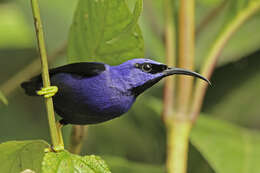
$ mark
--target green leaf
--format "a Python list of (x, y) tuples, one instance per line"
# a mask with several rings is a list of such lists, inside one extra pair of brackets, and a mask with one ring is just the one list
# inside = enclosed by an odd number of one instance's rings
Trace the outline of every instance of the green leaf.
[(8, 103), (8, 101), (2, 92), (0, 90), (0, 101), (2, 101), (2, 104), (3, 102), (6, 106)]
[(107, 63), (113, 65), (121, 63), (129, 59), (144, 57), (144, 47), (142, 34), (137, 22), (142, 10), (142, 0), (138, 0), (136, 3), (133, 14), (130, 11), (125, 1), (121, 0), (112, 0), (114, 1), (106, 0), (80, 0), (76, 11), (69, 35), (68, 58), (68, 62), (91, 61), (97, 61)]
[(1, 152), (0, 161), (0, 168), (1, 172), (10, 173), (18, 173), (27, 169), (30, 169), (36, 172), (40, 172), (41, 168), (41, 164), (44, 154), (44, 149), (48, 147), (48, 145), (45, 141), (39, 140), (34, 140), (32, 141), (13, 141), (7, 142), (0, 144), (0, 154)]
[(105, 163), (100, 157), (92, 155), (90, 156), (86, 156), (82, 157), (77, 155), (72, 154), (66, 151), (56, 153), (52, 152), (46, 154), (42, 163), (42, 173), (55, 173), (59, 172), (66, 173), (77, 172), (98, 173), (110, 173), (108, 167)]
[(133, 162), (123, 158), (111, 156), (105, 156), (104, 158), (106, 159), (111, 168), (111, 171), (117, 173), (146, 173), (144, 172), (153, 173), (161, 173), (165, 172), (164, 167), (160, 165), (149, 165), (149, 164)]
[(212, 167), (217, 173), (229, 173), (233, 172), (238, 173), (243, 173), (247, 172), (254, 173), (258, 173), (260, 168), (259, 164), (260, 160), (260, 136), (258, 132), (239, 127), (235, 125), (222, 121), (204, 116), (201, 115), (192, 131), (191, 136), (191, 141), (193, 145), (197, 148), (206, 159)]
[(231, 0), (226, 3), (225, 8), (222, 8), (221, 12), (213, 21), (209, 23), (199, 35), (196, 41), (196, 66), (200, 67), (206, 59), (214, 63), (212, 59), (214, 59), (219, 56), (219, 53), (222, 53), (219, 59), (219, 64), (221, 65), (229, 62), (234, 61), (259, 49), (260, 38), (254, 33), (260, 26), (259, 18), (260, 0)]

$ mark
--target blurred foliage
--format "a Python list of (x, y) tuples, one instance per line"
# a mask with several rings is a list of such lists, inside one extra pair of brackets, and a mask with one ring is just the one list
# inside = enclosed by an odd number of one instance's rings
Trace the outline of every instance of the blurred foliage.
[(260, 145), (260, 137), (259, 132), (255, 131), (251, 131), (234, 125), (226, 122), (211, 118), (201, 115), (192, 131), (191, 137), (191, 141), (194, 146), (198, 149), (207, 160), (217, 173), (228, 173), (232, 172), (241, 173), (247, 172), (254, 173), (258, 173), (259, 171), (260, 150), (258, 146)]
[(14, 3), (10, 3), (8, 4), (0, 5), (0, 39), (0, 49), (4, 49), (17, 48), (21, 49), (24, 48), (28, 48), (34, 46), (33, 43), (33, 38), (31, 32), (32, 32), (32, 28), (30, 27), (26, 21), (25, 17), (20, 8)]
[[(56, 1), (49, 0), (45, 0), (43, 1), (39, 1), (40, 5), (41, 14), (44, 30), (45, 37), (47, 49), (48, 52), (52, 52), (58, 48), (66, 42), (67, 42), (68, 38), (69, 29), (71, 24), (77, 1), (66, 1), (66, 3), (65, 4), (63, 0), (54, 0)], [(34, 28), (32, 16), (32, 12), (31, 8), (30, 1), (16, 0), (12, 0), (14, 1), (13, 3), (17, 4), (17, 6), (23, 13), (23, 14), (26, 18), (27, 25), (29, 26), (31, 30), (30, 35), (34, 38), (35, 42), (33, 44), (33, 48), (36, 47), (35, 33)], [(35, 58), (37, 57), (32, 57)]]
[(128, 160), (118, 157), (105, 156), (104, 159), (108, 161), (107, 162), (111, 170), (111, 172), (118, 173), (142, 173), (146, 172), (153, 173), (161, 173), (165, 172), (164, 167), (159, 165), (155, 165), (141, 164), (136, 162), (132, 162)]
[[(143, 172), (149, 170), (162, 173), (165, 160), (165, 129), (160, 119), (162, 82), (138, 98), (136, 103), (129, 113), (117, 119), (99, 125), (91, 126), (84, 143), (82, 154), (95, 154), (104, 155), (107, 162), (113, 172)], [(213, 75), (212, 80), (213, 85), (207, 92), (206, 98), (203, 109), (208, 115), (227, 120), (249, 128), (259, 129), (260, 115), (259, 107), (260, 97), (258, 90), (260, 69), (258, 68), (260, 64), (259, 53), (260, 38), (257, 32), (260, 26), (259, 13), (247, 21), (235, 34), (225, 47), (219, 63), (219, 67)], [(3, 83), (13, 75), (17, 73), (27, 64), (37, 57), (31, 13), (29, 1), (15, 0), (11, 1), (0, 1), (0, 84)], [(43, 139), (49, 141), (48, 126), (42, 99), (25, 96), (20, 88), (8, 98), (9, 102), (9, 107), (0, 107), (0, 143), (8, 140)], [(52, 51), (68, 40), (68, 35), (77, 1), (45, 0), (40, 3), (48, 50)], [(164, 56), (163, 11), (162, 0), (151, 1), (144, 0), (144, 12), (139, 23), (143, 32), (145, 47), (145, 57), (152, 58), (163, 62)], [(223, 24), (227, 21), (226, 16), (231, 12), (232, 4), (228, 2), (208, 24), (197, 33), (196, 42), (196, 67), (199, 67), (211, 44), (223, 28)], [(210, 13), (221, 4), (224, 0), (197, 0), (196, 5), (196, 27), (200, 26)], [(214, 172), (195, 148), (191, 146), (189, 156), (189, 173), (205, 173)], [(55, 61), (51, 66), (55, 66), (66, 63), (65, 57)], [(69, 137), (71, 125), (63, 128), (65, 139)], [(211, 127), (205, 126), (205, 131), (199, 131), (204, 134), (211, 134)], [(213, 147), (212, 151), (216, 151), (217, 145), (208, 144)], [(131, 2), (131, 12), (133, 12), (135, 3)], [(228, 134), (227, 138), (231, 137), (235, 131)], [(232, 163), (231, 159), (225, 163)], [(239, 130), (236, 135), (241, 135)]]
[(56, 153), (54, 152), (50, 152), (46, 154), (45, 155), (42, 164), (42, 173), (58, 172), (67, 173), (77, 172), (96, 173), (111, 173), (109, 170), (108, 166), (106, 164), (100, 157), (92, 155), (93, 156), (86, 156), (82, 157), (77, 155), (72, 154), (66, 151)]
[[(260, 101), (260, 93), (258, 92), (260, 83), (259, 79), (260, 71), (259, 67), (260, 65), (259, 56), (260, 58), (260, 52), (258, 51), (245, 59), (241, 59), (235, 63), (228, 64), (216, 70), (215, 75), (213, 75), (212, 82), (214, 84), (213, 88), (210, 88), (206, 97), (205, 106), (203, 111), (210, 115), (215, 115), (223, 119), (227, 120), (232, 121), (240, 125), (258, 129), (260, 120), (258, 104)], [(222, 83), (225, 83), (225, 85), (218, 85)], [(213, 89), (216, 92), (212, 92)], [(221, 95), (217, 93), (222, 93)]]
[(220, 4), (223, 0), (198, 0), (199, 2), (200, 3), (206, 6), (213, 7), (214, 7)]
[(29, 141), (11, 141), (0, 144), (0, 151), (1, 155), (0, 160), (0, 168), (1, 172), (12, 173), (17, 173), (25, 170), (26, 169), (30, 169), (36, 172), (40, 172), (41, 168), (41, 165), (44, 153), (44, 149), (50, 146), (45, 142), (41, 140), (37, 140), (31, 141), (27, 140)]
[[(206, 26), (205, 26), (197, 33), (196, 46), (196, 67), (198, 68), (202, 63), (205, 59), (213, 45), (217, 43), (215, 42), (222, 37), (228, 29), (234, 27), (234, 22), (240, 20), (249, 13), (254, 13), (254, 8), (260, 5), (260, 1), (244, 0), (230, 0), (221, 2), (225, 4), (219, 10), (212, 14), (210, 14), (214, 17), (208, 18), (203, 19), (205, 20), (209, 20)], [(255, 35), (255, 31), (260, 30), (260, 25), (259, 21), (260, 17), (260, 13), (259, 12), (255, 15), (247, 21), (244, 26), (241, 22), (242, 26), (235, 33), (227, 43), (219, 59), (221, 59), (217, 62), (221, 65), (234, 61), (246, 56), (260, 48), (260, 36)]]

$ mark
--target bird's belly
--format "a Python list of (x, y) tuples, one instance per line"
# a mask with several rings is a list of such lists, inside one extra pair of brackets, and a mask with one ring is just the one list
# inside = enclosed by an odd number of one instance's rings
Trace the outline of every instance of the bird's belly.
[(111, 85), (104, 80), (102, 81), (88, 78), (84, 79), (70, 78), (70, 80), (54, 80), (59, 89), (58, 93), (54, 97), (54, 106), (57, 113), (66, 121), (71, 124), (93, 124), (103, 122), (112, 119), (121, 115), (129, 110), (135, 100), (135, 97), (124, 93), (120, 91), (115, 87), (111, 87)]

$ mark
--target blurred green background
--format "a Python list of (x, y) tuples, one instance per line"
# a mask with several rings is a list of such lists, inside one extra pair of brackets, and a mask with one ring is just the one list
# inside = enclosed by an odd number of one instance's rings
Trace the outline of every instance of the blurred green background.
[[(103, 156), (111, 168), (111, 172), (161, 172), (164, 168), (166, 154), (165, 149), (165, 129), (160, 117), (162, 92), (162, 81), (139, 98), (129, 113), (119, 118), (102, 124), (89, 126), (88, 132), (85, 139), (82, 154), (95, 154)], [(248, 128), (259, 129), (260, 119), (260, 94), (259, 90), (260, 82), (260, 34), (256, 32), (260, 30), (260, 12), (245, 23), (232, 38), (226, 46), (211, 80), (213, 85), (207, 92), (202, 111), (219, 119), (227, 120)], [(0, 90), (5, 91), (5, 88), (1, 88), (6, 82), (38, 57), (30, 5), (30, 1), (18, 0), (0, 0)], [(43, 139), (50, 142), (46, 113), (42, 98), (27, 97), (20, 88), (7, 95), (9, 106), (0, 105), (0, 142), (12, 140)], [(48, 53), (51, 54), (64, 45), (67, 41), (70, 26), (77, 1), (45, 0), (40, 2)], [(164, 24), (162, 0), (145, 0), (143, 13), (139, 22), (144, 36), (146, 57), (162, 61), (164, 57), (164, 35), (163, 30)], [(202, 58), (214, 38), (223, 25), (228, 7), (224, 7), (219, 10), (219, 16), (211, 20), (206, 26), (202, 25), (208, 15), (224, 2), (221, 0), (196, 0), (196, 27), (200, 29), (196, 33), (196, 69), (200, 67)], [(189, 172), (195, 173), (214, 172), (195, 148), (190, 144), (189, 161)], [(66, 64), (66, 53), (62, 56), (58, 56), (50, 63), (51, 67)], [(65, 141), (67, 146), (70, 135), (71, 124), (63, 128)], [(130, 8), (133, 3), (129, 0)]]

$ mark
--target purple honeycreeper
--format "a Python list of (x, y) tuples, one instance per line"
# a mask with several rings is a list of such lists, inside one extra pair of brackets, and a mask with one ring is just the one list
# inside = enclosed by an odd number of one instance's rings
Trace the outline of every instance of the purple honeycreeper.
[[(173, 68), (155, 61), (148, 59), (133, 59), (116, 66), (111, 66), (103, 63), (91, 62), (85, 62), (70, 64), (49, 70), (51, 85), (58, 87), (58, 92), (53, 97), (54, 109), (57, 114), (63, 118), (60, 121), (61, 124), (77, 124), (81, 125), (88, 124), (94, 124), (104, 122), (120, 116), (127, 112), (131, 107), (138, 96), (158, 82), (163, 78), (172, 75), (179, 74), (197, 77), (209, 83), (210, 84), (209, 80), (195, 72), (179, 68)], [(37, 91), (43, 87), (41, 75), (39, 75), (20, 85), (24, 88), (26, 94), (30, 96), (37, 96)]]

